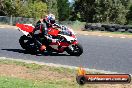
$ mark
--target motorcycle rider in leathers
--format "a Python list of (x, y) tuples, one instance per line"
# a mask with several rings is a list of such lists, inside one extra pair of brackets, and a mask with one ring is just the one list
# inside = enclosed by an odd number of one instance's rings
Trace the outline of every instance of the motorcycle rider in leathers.
[[(61, 26), (55, 23), (55, 16), (52, 14), (48, 14), (45, 18), (41, 19), (37, 22), (33, 32), (33, 38), (35, 39), (35, 43), (37, 44), (40, 51), (45, 51), (46, 50), (46, 46), (48, 46), (51, 42), (53, 43), (57, 43), (60, 41), (57, 39), (53, 39), (51, 35), (48, 34), (48, 28), (51, 27), (56, 27), (61, 28)], [(41, 42), (39, 37), (43, 37), (45, 42), (43, 43)], [(39, 35), (37, 32), (37, 34), (34, 32), (39, 31)]]

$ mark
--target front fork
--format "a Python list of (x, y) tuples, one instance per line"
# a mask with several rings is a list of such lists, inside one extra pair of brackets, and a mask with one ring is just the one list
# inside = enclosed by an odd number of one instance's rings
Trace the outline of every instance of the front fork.
[(70, 45), (68, 47), (73, 51), (74, 50), (73, 45), (79, 44), (77, 43), (79, 42), (75, 41)]

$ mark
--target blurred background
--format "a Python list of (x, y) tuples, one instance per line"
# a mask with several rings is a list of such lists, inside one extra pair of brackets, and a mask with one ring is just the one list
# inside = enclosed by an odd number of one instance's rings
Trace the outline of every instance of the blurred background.
[[(92, 29), (96, 29), (96, 27), (104, 27), (105, 29), (100, 28), (99, 30), (103, 30), (107, 29), (106, 26), (106, 24), (112, 24), (112, 26), (116, 24), (116, 26), (119, 25), (132, 25), (132, 0), (0, 0), (0, 24), (5, 24), (14, 25), (18, 22), (20, 23), (24, 23), (35, 24), (37, 20), (38, 20), (46, 15), (46, 14), (51, 13), (55, 15), (58, 22), (65, 25), (69, 25), (74, 29), (87, 29), (92, 28), (90, 30)], [(129, 29), (131, 28), (127, 28), (127, 30)], [(117, 29), (114, 27), (113, 27), (113, 28)], [(119, 28), (122, 29), (122, 28), (123, 27)]]

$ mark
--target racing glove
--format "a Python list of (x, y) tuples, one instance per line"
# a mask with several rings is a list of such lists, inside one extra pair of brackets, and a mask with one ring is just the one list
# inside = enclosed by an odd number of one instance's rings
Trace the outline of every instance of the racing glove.
[(57, 39), (52, 39), (53, 44), (54, 43), (58, 43), (60, 41)]

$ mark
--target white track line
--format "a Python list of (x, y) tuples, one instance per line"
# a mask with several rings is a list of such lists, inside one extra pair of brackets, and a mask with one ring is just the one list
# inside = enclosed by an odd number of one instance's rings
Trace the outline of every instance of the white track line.
[(103, 35), (99, 35), (97, 36), (101, 36)]
[[(107, 36), (113, 38), (115, 36)], [(121, 36), (123, 37), (118, 37), (121, 38), (127, 38), (125, 37)], [(96, 35), (99, 36), (104, 36), (102, 35)], [(89, 34), (85, 34), (83, 35), (87, 35)]]
[[(44, 65), (58, 67), (62, 67), (72, 69), (77, 69), (80, 67), (66, 65), (57, 64), (51, 63), (47, 63), (35, 61), (30, 60), (16, 59), (3, 57), (0, 57), (1, 60), (12, 60), (19, 61), (27, 63), (35, 63), (40, 65)], [(106, 71), (102, 70), (98, 70), (94, 69), (84, 68), (86, 71), (89, 71), (93, 73), (97, 73), (100, 72), (98, 73), (112, 74), (120, 74), (116, 72)], [(123, 72), (122, 74), (124, 74)], [(37, 58), (36, 57), (36, 59), (37, 59)]]
[[(121, 39), (127, 38), (123, 36), (118, 38), (123, 38)], [(113, 38), (115, 36), (107, 36)], [(104, 36), (102, 35), (96, 35), (99, 36)], [(83, 34), (86, 35), (90, 35), (88, 34)]]
[(110, 36), (108, 37), (112, 37), (114, 36)]
[(85, 34), (83, 35), (87, 35), (89, 34)]
[(2, 25), (0, 28), (4, 28), (6, 27), (2, 27)]
[(125, 37), (119, 37), (122, 38), (127, 38)]

